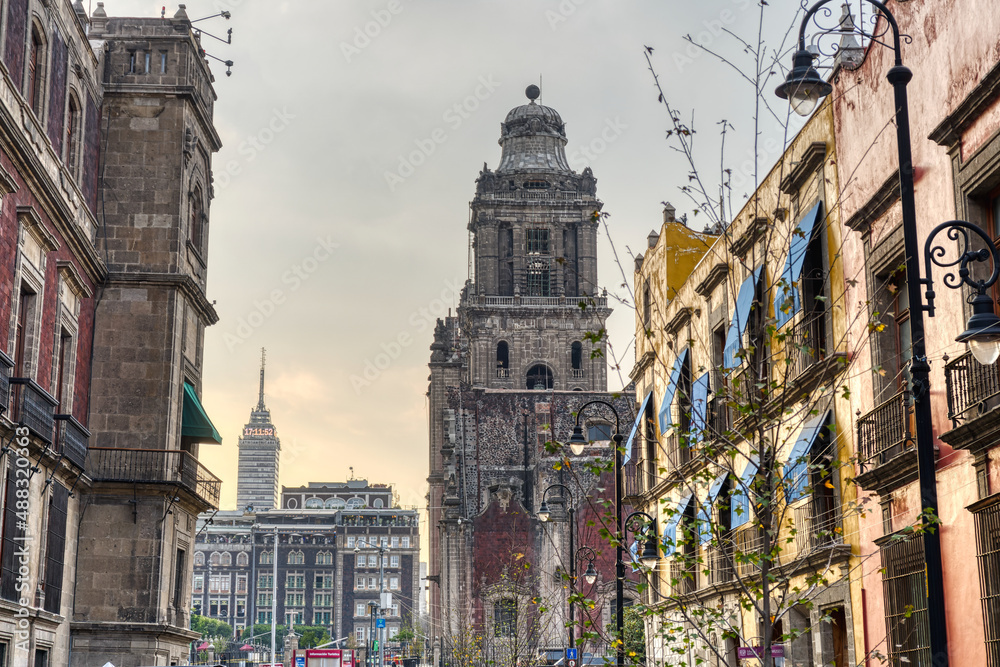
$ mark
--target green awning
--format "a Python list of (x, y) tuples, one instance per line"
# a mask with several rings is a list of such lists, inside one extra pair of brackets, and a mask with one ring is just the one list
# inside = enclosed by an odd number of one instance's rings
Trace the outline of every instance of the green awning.
[(198, 442), (214, 442), (218, 444), (222, 444), (221, 436), (210, 420), (195, 392), (194, 388), (190, 383), (184, 382), (184, 402), (182, 424), (182, 437), (191, 438)]

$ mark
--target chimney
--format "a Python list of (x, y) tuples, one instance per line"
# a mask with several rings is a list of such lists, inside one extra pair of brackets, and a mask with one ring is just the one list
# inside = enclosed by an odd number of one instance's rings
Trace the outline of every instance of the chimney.
[(663, 202), (664, 206), (663, 213), (663, 222), (665, 223), (676, 222), (675, 213), (676, 209), (668, 202)]

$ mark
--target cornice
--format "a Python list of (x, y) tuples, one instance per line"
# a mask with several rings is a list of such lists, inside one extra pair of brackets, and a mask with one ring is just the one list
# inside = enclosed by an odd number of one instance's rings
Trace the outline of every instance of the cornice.
[(846, 226), (855, 231), (867, 233), (871, 224), (889, 210), (900, 197), (899, 178), (899, 170), (896, 169), (866, 203), (859, 208), (846, 222)]
[(177, 289), (192, 303), (207, 325), (217, 324), (219, 318), (213, 304), (209, 302), (202, 289), (197, 284), (191, 276), (184, 274), (158, 273), (136, 273), (110, 272), (105, 285), (110, 287), (127, 286), (144, 286), (169, 287)]
[(702, 296), (708, 296), (715, 288), (719, 284), (725, 279), (729, 272), (729, 266), (723, 262), (718, 262), (712, 268), (704, 280), (695, 287), (695, 292)]
[(1000, 62), (994, 66), (945, 119), (930, 132), (928, 138), (938, 144), (953, 150), (959, 144), (963, 133), (995, 100), (1000, 93)]
[(822, 142), (813, 142), (806, 148), (797, 164), (781, 181), (779, 187), (780, 191), (785, 194), (792, 194), (799, 190), (808, 178), (818, 170), (826, 156), (826, 144)]

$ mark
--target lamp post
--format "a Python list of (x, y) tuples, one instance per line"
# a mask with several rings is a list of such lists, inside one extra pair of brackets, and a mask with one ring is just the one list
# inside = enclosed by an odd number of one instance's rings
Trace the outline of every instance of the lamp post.
[(593, 585), (596, 581), (598, 575), (594, 565), (596, 554), (592, 548), (585, 546), (578, 548), (574, 556), (574, 564), (582, 558), (588, 559), (588, 566), (584, 574), (584, 579), (588, 585)]
[[(968, 342), (977, 360), (995, 361), (1000, 351), (1000, 321), (993, 313), (993, 300), (984, 293), (996, 281), (1000, 256), (988, 237), (980, 229), (964, 221), (949, 221), (935, 228), (925, 244), (926, 278), (921, 278), (915, 209), (913, 171), (906, 87), (913, 73), (902, 64), (901, 35), (896, 19), (884, 4), (877, 0), (865, 0), (878, 10), (892, 32), (892, 46), (895, 60), (886, 77), (894, 89), (900, 196), (910, 317), (912, 359), (910, 363), (921, 508), (924, 517), (936, 516), (938, 508), (929, 387), (929, 364), (926, 357), (923, 313), (934, 316), (934, 295), (931, 271), (932, 263), (944, 267), (960, 265), (957, 281), (954, 273), (944, 279), (946, 286), (960, 289), (962, 282), (978, 290), (967, 330), (958, 337), (959, 342)], [(928, 626), (931, 660), (939, 667), (945, 667), (949, 660), (939, 529), (923, 530), (923, 543), (927, 592)], [(804, 15), (799, 32), (798, 49), (793, 57), (793, 67), (785, 81), (776, 91), (777, 96), (788, 99), (797, 113), (808, 115), (818, 100), (832, 92), (832, 86), (820, 78), (812, 63), (812, 55), (805, 47), (805, 30), (817, 12), (833, 0), (819, 0)], [(953, 262), (943, 262), (944, 248), (932, 245), (935, 235), (947, 230), (949, 239), (965, 244), (959, 259)], [(968, 264), (973, 261), (982, 262), (991, 259), (994, 267), (990, 280), (974, 281), (969, 276)], [(985, 240), (986, 249), (972, 250), (969, 245), (969, 230)], [(922, 300), (921, 285), (926, 285), (927, 306)]]
[(619, 642), (617, 646), (616, 665), (620, 667), (624, 666), (624, 630), (623, 609), (624, 595), (623, 582), (624, 578), (623, 541), (621, 532), (622, 520), (622, 499), (623, 493), (621, 444), (624, 438), (620, 432), (620, 417), (614, 406), (609, 402), (601, 400), (592, 400), (583, 404), (577, 412), (574, 429), (569, 444), (574, 455), (581, 455), (587, 443), (579, 421), (585, 408), (595, 404), (600, 404), (609, 408), (615, 417), (615, 431), (612, 437), (614, 445), (615, 505), (616, 515), (615, 536), (616, 550), (616, 629)]
[(276, 661), (276, 623), (278, 580), (277, 570), (278, 558), (278, 544), (279, 540), (278, 531), (278, 526), (275, 524), (273, 537), (274, 547), (272, 555), (272, 605), (271, 638), (271, 659), (272, 667)]
[(562, 484), (553, 484), (546, 488), (542, 495), (541, 503), (537, 515), (541, 522), (547, 523), (550, 517), (550, 513), (545, 499), (549, 492), (557, 488), (562, 490), (569, 497), (567, 501), (569, 525), (569, 552), (571, 557), (569, 577), (570, 576), (571, 591), (569, 605), (569, 647), (575, 646), (574, 609), (574, 604), (572, 600), (572, 588), (576, 580), (574, 551), (575, 513), (573, 495), (568, 487)]
[[(386, 592), (384, 582), (384, 556), (389, 551), (388, 546), (380, 541), (374, 544), (364, 539), (358, 538), (354, 551), (356, 555), (360, 553), (362, 547), (376, 549), (379, 555), (379, 609), (384, 612), (383, 598)], [(379, 639), (378, 650), (378, 667), (384, 666), (385, 634), (385, 627), (379, 629), (378, 635)]]

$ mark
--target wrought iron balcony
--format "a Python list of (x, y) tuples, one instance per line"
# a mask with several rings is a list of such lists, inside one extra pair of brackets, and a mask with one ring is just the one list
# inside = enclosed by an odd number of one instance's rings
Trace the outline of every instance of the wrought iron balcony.
[(90, 448), (89, 475), (96, 482), (116, 482), (179, 485), (196, 496), (213, 508), (218, 508), (221, 480), (209, 471), (189, 453), (180, 450), (125, 449), (109, 448)]
[(760, 573), (760, 559), (764, 557), (763, 550), (764, 541), (761, 529), (757, 526), (750, 525), (741, 527), (735, 531), (735, 549), (734, 556), (736, 572), (742, 577), (750, 577)]
[(29, 378), (11, 377), (10, 382), (13, 392), (11, 420), (28, 428), (32, 434), (47, 444), (51, 444), (53, 440), (54, 420), (54, 410), (59, 403), (35, 382)]
[(87, 455), (90, 432), (71, 415), (57, 414), (54, 419), (58, 422), (56, 451), (60, 453), (67, 459), (82, 469)]
[(496, 367), (496, 377), (499, 379), (510, 379), (510, 369), (505, 367)]
[(732, 543), (729, 539), (723, 538), (719, 547), (709, 547), (707, 551), (707, 559), (709, 567), (709, 583), (714, 585), (731, 582), (734, 578), (732, 548)]
[(805, 315), (792, 326), (784, 340), (785, 355), (787, 367), (778, 369), (779, 376), (796, 379), (826, 357), (826, 316), (824, 312)]
[(913, 447), (912, 418), (912, 410), (908, 403), (907, 392), (900, 392), (857, 420), (858, 443), (860, 455), (860, 462), (862, 473), (871, 471), (890, 462), (894, 458)]
[(984, 365), (978, 363), (969, 352), (945, 364), (945, 372), (948, 406), (948, 416), (957, 428), (959, 421), (971, 419), (979, 416), (996, 405), (1000, 404), (1000, 399), (991, 401), (1000, 395), (1000, 374), (996, 364)]
[(815, 549), (844, 544), (840, 512), (834, 509), (818, 512), (811, 502), (802, 507), (798, 507), (794, 509), (796, 531), (795, 540), (796, 549), (799, 555), (803, 556)]
[(645, 461), (637, 461), (633, 460), (623, 466), (622, 471), (623, 490), (624, 498), (638, 498), (644, 493), (645, 465)]
[(514, 307), (545, 308), (568, 307), (580, 310), (582, 304), (588, 308), (607, 308), (607, 297), (583, 296), (546, 297), (542, 296), (486, 296), (482, 295), (474, 298), (473, 302), (482, 305), (496, 307)]

